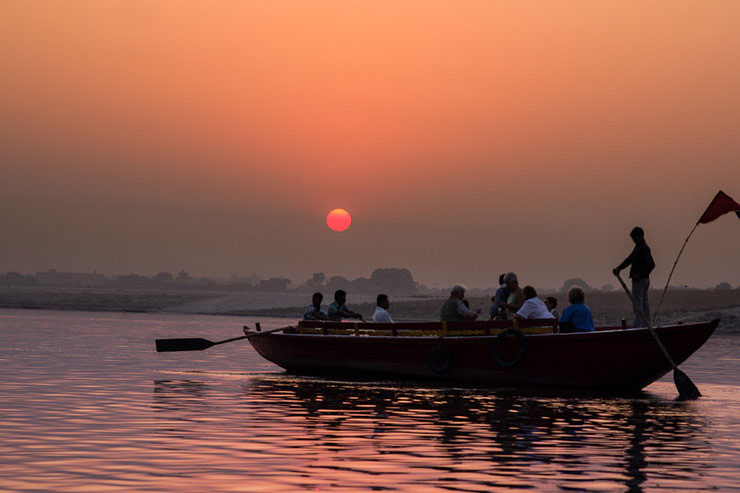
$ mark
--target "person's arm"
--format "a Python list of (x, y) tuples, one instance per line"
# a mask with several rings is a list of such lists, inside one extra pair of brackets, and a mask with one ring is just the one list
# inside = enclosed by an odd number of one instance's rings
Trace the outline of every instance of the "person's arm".
[(337, 306), (333, 303), (331, 304), (330, 304), (328, 309), (327, 316), (329, 320), (340, 320), (342, 315), (339, 310)]
[(517, 312), (513, 314), (513, 319), (526, 319), (530, 318), (533, 312), (533, 307), (530, 303), (525, 302)]
[(499, 288), (496, 293), (493, 299), (493, 303), (490, 312), (490, 316), (493, 320), (497, 315), (500, 308), (500, 304), (502, 300), (503, 295), (503, 291)]
[(489, 311), (490, 318), (488, 319), (492, 320), (494, 319), (498, 311), (498, 307), (494, 297), (492, 297), (491, 300), (492, 301), (492, 305)]
[(652, 256), (651, 251), (649, 247), (646, 248), (647, 264), (647, 269), (646, 276), (649, 276), (652, 271), (653, 271), (655, 267), (655, 263)]
[(633, 262), (635, 256), (635, 252), (637, 248), (636, 246), (631, 253), (627, 256), (623, 262), (619, 264), (616, 268), (613, 269), (613, 273), (614, 275), (618, 275), (620, 271), (627, 267), (628, 266)]
[(518, 292), (517, 301), (517, 306), (518, 304), (517, 310), (522, 307), (525, 301), (525, 296), (524, 298), (523, 290), (519, 290)]
[(364, 323), (364, 319), (361, 314), (357, 313), (348, 309), (346, 309), (342, 312), (342, 316), (346, 318), (353, 318), (362, 320)]
[(500, 306), (514, 312), (518, 311), (523, 305), (525, 301), (523, 291), (520, 290), (517, 294), (517, 298), (516, 303), (510, 303), (500, 302)]
[(457, 303), (457, 313), (466, 319), (471, 320), (476, 320), (481, 310), (472, 311), (466, 306), (462, 300)]

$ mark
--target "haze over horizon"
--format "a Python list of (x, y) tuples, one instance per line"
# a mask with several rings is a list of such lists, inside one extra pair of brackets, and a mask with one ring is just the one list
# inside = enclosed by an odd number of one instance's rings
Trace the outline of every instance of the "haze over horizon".
[[(0, 229), (0, 271), (97, 271), (114, 274), (190, 271), (195, 276), (249, 275), (284, 276), (299, 282), (318, 272), (352, 278), (367, 276), (377, 267), (406, 267), (418, 282), (432, 286), (461, 282), (475, 288), (495, 285), (499, 272), (516, 271), (525, 283), (556, 288), (568, 277), (581, 277), (593, 285), (615, 284), (611, 271), (631, 250), (630, 228), (642, 225), (657, 264), (652, 286), (661, 287), (684, 239), (719, 188), (740, 201), (740, 58), (740, 3), (731, 1), (622, 2), (350, 1), (238, 2), (25, 1), (0, 4), (0, 85)], [(740, 285), (740, 222), (731, 214), (696, 230), (671, 283), (707, 287), (723, 282)], [(326, 228), (326, 213), (340, 207), (352, 213), (352, 226), (340, 234)]]

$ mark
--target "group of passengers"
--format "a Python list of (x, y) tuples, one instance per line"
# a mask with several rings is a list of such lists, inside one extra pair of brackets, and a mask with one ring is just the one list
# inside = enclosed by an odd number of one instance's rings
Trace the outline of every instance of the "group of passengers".
[[(490, 320), (523, 319), (537, 319), (542, 320), (559, 319), (560, 332), (585, 332), (594, 330), (592, 313), (585, 303), (585, 295), (583, 289), (574, 285), (568, 292), (568, 298), (570, 305), (560, 314), (557, 308), (558, 303), (556, 297), (548, 296), (543, 300), (539, 298), (534, 287), (529, 286), (520, 289), (516, 273), (510, 272), (499, 277), (499, 288), (491, 299), (493, 303), (489, 312)], [(453, 321), (476, 320), (480, 314), (480, 310), (472, 311), (465, 297), (465, 287), (456, 283), (451, 290), (450, 297), (442, 306), (440, 316), (441, 321)]]
[[(578, 286), (572, 286), (568, 292), (569, 306), (560, 314), (557, 308), (558, 302), (552, 295), (540, 300), (533, 286), (519, 287), (517, 275), (511, 272), (498, 277), (500, 286), (492, 300), (493, 304), (490, 310), (490, 320), (523, 319), (553, 320), (559, 319), (559, 332), (586, 332), (594, 330), (592, 313), (585, 303), (585, 295), (583, 289)], [(349, 309), (347, 305), (347, 293), (343, 290), (336, 290), (333, 301), (326, 312), (320, 308), (324, 296), (318, 292), (312, 295), (312, 304), (308, 306), (303, 316), (303, 320), (318, 320), (341, 321), (345, 319), (358, 319), (364, 322), (362, 315)], [(445, 322), (477, 320), (482, 310), (472, 310), (465, 296), (466, 287), (456, 283), (451, 289), (450, 296), (443, 304), (440, 311), (440, 320)], [(376, 309), (371, 320), (377, 323), (394, 323), (389, 312), (389, 297), (384, 294), (378, 294), (376, 301)]]
[[(321, 303), (323, 299), (322, 293), (317, 292), (312, 295), (312, 304), (307, 307), (303, 315), (303, 320), (318, 320), (341, 321), (346, 318), (357, 319), (365, 321), (362, 315), (349, 309), (347, 305), (347, 293), (343, 290), (337, 290), (334, 294), (334, 301), (329, 306), (327, 311), (321, 310)], [(388, 311), (389, 307), (389, 297), (385, 294), (378, 294), (376, 300), (376, 309), (373, 315), (372, 320), (377, 323), (394, 323)]]
[[(490, 320), (523, 319), (537, 319), (541, 320), (558, 319), (560, 332), (585, 332), (594, 330), (592, 313), (585, 303), (585, 292), (578, 286), (572, 286), (568, 292), (568, 298), (570, 305), (560, 314), (557, 308), (558, 302), (556, 297), (548, 296), (544, 300), (539, 298), (534, 287), (528, 286), (520, 289), (517, 275), (512, 272), (499, 276), (499, 288), (491, 299)], [(480, 310), (474, 311), (470, 310), (465, 295), (465, 287), (458, 284), (453, 286), (449, 298), (442, 306), (440, 316), (441, 321), (453, 321), (476, 320), (480, 314)]]
[[(499, 288), (491, 299), (490, 320), (525, 319), (558, 319), (560, 332), (585, 332), (594, 331), (592, 312), (585, 303), (585, 295), (583, 289), (572, 285), (567, 294), (570, 305), (560, 314), (557, 309), (558, 302), (555, 297), (549, 296), (541, 300), (532, 286), (519, 287), (518, 279), (515, 273), (510, 272), (499, 277)], [(620, 265), (613, 269), (612, 273), (618, 277), (621, 270), (631, 265), (630, 274), (633, 287), (631, 296), (635, 315), (634, 327), (649, 325), (646, 316), (650, 313), (647, 295), (650, 283), (649, 277), (655, 266), (650, 249), (646, 244), (644, 230), (640, 227), (636, 227), (629, 233), (635, 245), (632, 252)], [(340, 321), (344, 318), (352, 318), (364, 320), (361, 315), (350, 310), (346, 304), (346, 292), (338, 289), (335, 293), (335, 301), (329, 306), (328, 313), (321, 310), (322, 293), (313, 294), (312, 305), (307, 308), (303, 318), (309, 320), (331, 320)], [(449, 298), (442, 305), (440, 315), (441, 321), (456, 321), (475, 320), (479, 317), (481, 310), (471, 310), (468, 302), (465, 298), (465, 287), (459, 284), (452, 286)], [(372, 321), (392, 323), (393, 321), (388, 311), (389, 305), (388, 296), (380, 293), (377, 297), (377, 307)]]

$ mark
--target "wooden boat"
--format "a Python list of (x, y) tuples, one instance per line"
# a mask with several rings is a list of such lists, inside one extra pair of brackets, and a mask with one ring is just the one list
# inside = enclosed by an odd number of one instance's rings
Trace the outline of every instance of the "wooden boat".
[[(283, 331), (258, 335), (244, 327), (250, 343), (261, 356), (292, 373), (337, 375), (373, 378), (382, 377), (447, 381), (452, 380), (512, 387), (567, 387), (597, 390), (639, 391), (672, 370), (647, 328), (603, 327), (589, 333), (557, 333), (557, 322), (550, 320), (524, 320), (519, 321), (433, 322), (381, 324), (371, 323), (304, 321)], [(676, 363), (681, 364), (707, 341), (719, 323), (717, 319), (707, 322), (656, 327), (657, 334)]]

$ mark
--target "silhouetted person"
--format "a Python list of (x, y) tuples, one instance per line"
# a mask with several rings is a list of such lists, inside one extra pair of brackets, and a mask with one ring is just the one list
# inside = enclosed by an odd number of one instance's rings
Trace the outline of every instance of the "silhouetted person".
[(521, 308), (525, 301), (525, 298), (522, 289), (519, 287), (517, 274), (510, 272), (504, 275), (504, 282), (507, 288), (508, 292), (507, 298), (499, 303), (499, 306), (503, 308), (506, 312), (507, 316), (511, 317), (515, 313)]
[(472, 311), (465, 305), (464, 298), (466, 288), (461, 285), (457, 284), (452, 287), (450, 297), (441, 307), (440, 317), (441, 321), (452, 321), (475, 320), (478, 316), (480, 310)]
[(635, 244), (635, 247), (628, 257), (618, 266), (612, 271), (617, 276), (621, 270), (631, 265), (629, 277), (632, 279), (632, 294), (634, 301), (633, 305), (634, 317), (633, 327), (644, 327), (648, 325), (649, 321), (644, 319), (640, 313), (640, 308), (646, 317), (650, 317), (650, 310), (648, 298), (648, 292), (650, 284), (649, 276), (655, 266), (650, 249), (644, 238), (645, 237), (643, 229), (635, 226), (629, 234)]
[(328, 315), (331, 320), (340, 321), (344, 318), (356, 318), (364, 321), (361, 314), (351, 311), (346, 304), (346, 292), (343, 290), (336, 290), (334, 297), (335, 301), (329, 305), (328, 311)]
[(389, 300), (387, 294), (378, 294), (376, 302), (377, 306), (372, 318), (374, 322), (381, 323), (394, 323), (388, 311), (389, 307)]
[(558, 302), (556, 297), (551, 296), (547, 296), (544, 300), (546, 306), (548, 310), (554, 318), (560, 318), (560, 313), (557, 309)]
[(312, 304), (307, 307), (303, 315), (303, 320), (325, 320), (329, 319), (328, 313), (321, 309), (321, 303), (323, 299), (323, 295), (319, 292), (317, 292), (312, 295)]
[(494, 297), (492, 297), (492, 305), (490, 311), (490, 319), (506, 319), (506, 312), (500, 305), (502, 301), (506, 301), (508, 297), (509, 293), (508, 289), (504, 281), (505, 274), (501, 274), (499, 277), (499, 287), (496, 292)]

